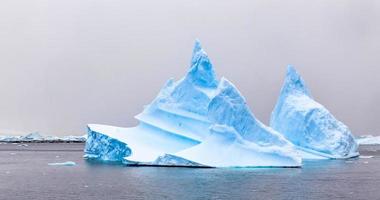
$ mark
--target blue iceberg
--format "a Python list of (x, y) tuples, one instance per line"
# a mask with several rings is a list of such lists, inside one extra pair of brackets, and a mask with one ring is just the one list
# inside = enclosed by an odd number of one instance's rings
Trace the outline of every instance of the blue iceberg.
[(338, 120), (323, 106), (313, 99), (304, 81), (292, 66), (288, 66), (286, 78), (276, 105), (271, 116), (270, 126), (274, 129), (281, 133), (296, 146), (304, 159), (340, 159), (354, 157), (359, 155), (357, 150), (358, 146), (348, 127)]
[(232, 83), (224, 78), (218, 79), (208, 56), (196, 40), (189, 71), (183, 78), (177, 81), (171, 79), (166, 83), (152, 103), (146, 106), (142, 113), (136, 116), (139, 121), (139, 125), (131, 128), (124, 128), (93, 124), (88, 125), (88, 137), (85, 149), (85, 157), (92, 159), (120, 161), (127, 165), (191, 166), (198, 167), (299, 167), (301, 163), (301, 157), (293, 144), (291, 143), (281, 134), (257, 120), (248, 107), (244, 98)]

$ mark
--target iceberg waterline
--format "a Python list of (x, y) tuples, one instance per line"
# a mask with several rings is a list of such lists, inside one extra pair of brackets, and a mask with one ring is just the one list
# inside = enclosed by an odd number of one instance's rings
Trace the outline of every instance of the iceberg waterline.
[[(289, 68), (287, 80), (275, 109), (272, 114), (271, 127), (266, 126), (255, 117), (248, 107), (244, 98), (234, 85), (224, 77), (218, 79), (208, 55), (203, 49), (198, 41), (196, 41), (189, 70), (183, 78), (177, 81), (169, 79), (152, 103), (146, 106), (142, 112), (135, 117), (140, 121), (137, 127), (125, 128), (94, 124), (88, 125), (88, 139), (84, 150), (86, 158), (107, 161), (118, 161), (128, 165), (190, 166), (199, 167), (301, 167), (302, 158), (314, 159), (333, 158), (347, 158), (357, 155), (356, 143), (348, 129), (342, 123), (338, 121), (322, 106), (312, 99), (302, 80), (293, 68)], [(288, 119), (284, 119), (284, 113), (295, 113)], [(288, 129), (304, 126), (292, 132)], [(286, 109), (282, 109), (285, 101)]]

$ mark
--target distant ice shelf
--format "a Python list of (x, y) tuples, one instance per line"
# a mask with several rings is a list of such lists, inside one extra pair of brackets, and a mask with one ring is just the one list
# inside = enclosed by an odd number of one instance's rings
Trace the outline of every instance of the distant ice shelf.
[(360, 136), (356, 138), (357, 143), (360, 145), (380, 145), (380, 136), (366, 135), (364, 136)]
[(88, 125), (88, 138), (85, 148), (85, 158), (106, 161), (118, 161), (128, 165), (134, 165), (212, 167), (297, 167), (301, 166), (301, 157), (293, 145), (281, 134), (257, 120), (248, 107), (244, 98), (234, 85), (224, 77), (217, 78), (213, 66), (206, 53), (197, 40), (194, 47), (193, 54), (188, 72), (183, 78), (177, 81), (171, 79), (166, 83), (152, 103), (146, 106), (142, 113), (136, 116), (140, 123), (137, 127), (125, 128), (94, 124)]
[(61, 137), (53, 136), (45, 136), (38, 134), (40, 133), (34, 132), (36, 133), (31, 133), (24, 136), (8, 136), (0, 135), (0, 142), (4, 142), (9, 143), (14, 142), (12, 143), (27, 142), (44, 142), (49, 143), (68, 142), (85, 142), (87, 137), (87, 135), (81, 136), (65, 136)]

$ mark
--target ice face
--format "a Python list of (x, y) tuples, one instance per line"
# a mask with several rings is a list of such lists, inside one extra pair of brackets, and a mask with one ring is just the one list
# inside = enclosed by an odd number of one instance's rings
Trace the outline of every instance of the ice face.
[(303, 154), (313, 154), (318, 157), (335, 158), (346, 158), (353, 157), (358, 155), (357, 148), (357, 144), (348, 127), (338, 120), (323, 106), (314, 100), (313, 99), (304, 81), (292, 66), (288, 66), (285, 82), (282, 88), (280, 96), (272, 113), (270, 125), (274, 129), (281, 133), (302, 151), (304, 151)]
[(219, 86), (217, 95), (215, 96), (209, 104), (208, 111), (209, 109), (209, 119), (213, 124), (217, 124), (226, 125), (235, 129), (238, 134), (244, 139), (253, 142), (257, 143), (263, 146), (269, 146), (274, 145), (281, 146), (285, 146), (289, 144), (287, 140), (280, 134), (268, 127), (263, 124), (255, 118), (253, 114), (249, 109), (244, 98), (231, 82), (224, 78), (223, 77)]
[(85, 157), (89, 159), (96, 159), (104, 161), (124, 161), (124, 163), (129, 163), (134, 165), (139, 163), (144, 164), (150, 163), (157, 159), (160, 156), (166, 154), (171, 154), (195, 145), (199, 143), (195, 140), (182, 136), (178, 134), (169, 132), (157, 127), (141, 122), (138, 127), (128, 128), (124, 128), (102, 125), (92, 124), (88, 125), (88, 137), (85, 148)]
[(207, 115), (207, 106), (211, 99), (218, 85), (218, 81), (214, 71), (213, 66), (206, 53), (202, 48), (198, 40), (196, 41), (191, 62), (191, 66), (185, 77), (175, 83), (172, 78), (169, 80), (153, 103), (161, 109), (176, 111), (182, 111), (197, 115)]
[(214, 71), (213, 66), (207, 54), (203, 49), (200, 43), (197, 39), (193, 50), (193, 55), (191, 61), (191, 66), (189, 71), (187, 75), (187, 79), (196, 86), (204, 87), (209, 88), (215, 88), (218, 86), (218, 82)]
[(245, 100), (235, 86), (226, 79), (222, 78), (218, 87), (216, 94), (209, 104), (208, 109), (208, 118), (212, 125), (209, 130), (209, 135), (204, 139), (202, 143), (194, 147), (187, 149), (176, 154), (182, 157), (208, 166), (229, 167), (244, 167), (265, 166), (269, 167), (278, 166), (295, 166), (295, 162), (300, 164), (301, 160), (291, 144), (280, 134), (272, 129), (267, 127), (255, 118), (246, 104)]
[[(135, 117), (141, 122), (137, 127), (129, 128), (122, 128), (99, 125), (89, 125), (89, 133), (96, 132), (101, 136), (89, 134), (85, 151), (93, 158), (103, 159), (110, 157), (121, 160), (128, 165), (146, 165), (220, 167), (260, 167), (264, 166), (279, 167), (301, 166), (301, 159), (293, 145), (280, 134), (258, 121), (251, 112), (246, 104), (245, 100), (233, 84), (224, 78), (218, 80), (208, 56), (197, 40), (195, 45), (189, 71), (184, 78), (177, 81), (171, 79), (167, 82), (153, 102), (145, 107), (144, 111)], [(123, 148), (130, 149), (130, 155), (126, 152), (122, 153), (118, 152)], [(90, 153), (92, 148), (97, 149), (96, 153)], [(115, 153), (109, 149), (118, 149)], [(103, 137), (108, 139), (100, 140)]]
[(94, 158), (105, 161), (120, 161), (125, 157), (130, 155), (131, 151), (127, 144), (124, 143), (116, 139), (107, 136), (97, 132), (89, 127), (88, 128), (88, 140), (86, 141), (85, 152), (85, 157), (88, 158)]

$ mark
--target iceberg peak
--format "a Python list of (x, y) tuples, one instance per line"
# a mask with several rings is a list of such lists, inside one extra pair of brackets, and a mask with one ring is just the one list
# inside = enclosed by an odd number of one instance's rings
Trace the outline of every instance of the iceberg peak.
[(283, 134), (285, 138), (292, 142), (302, 152), (308, 152), (302, 155), (306, 158), (309, 154), (316, 155), (322, 158), (331, 158), (335, 159), (348, 158), (358, 156), (357, 144), (348, 127), (334, 117), (324, 106), (317, 102), (311, 97), (310, 93), (301, 77), (292, 66), (288, 66), (285, 82), (279, 98), (271, 116), (270, 126), (275, 130)]
[(193, 58), (194, 56), (194, 55), (198, 53), (199, 52), (204, 51), (202, 47), (201, 43), (199, 39), (196, 39), (195, 42), (193, 50)]
[(193, 49), (193, 53), (191, 61), (191, 66), (188, 72), (187, 77), (192, 83), (198, 86), (212, 88), (216, 88), (218, 84), (218, 81), (212, 64), (207, 54), (202, 47), (200, 41), (196, 39), (195, 44)]
[(299, 93), (304, 94), (310, 97), (311, 97), (309, 90), (304, 81), (297, 71), (296, 70), (292, 65), (288, 65), (287, 68), (287, 72), (285, 81), (283, 87), (281, 91), (281, 94), (288, 93)]

